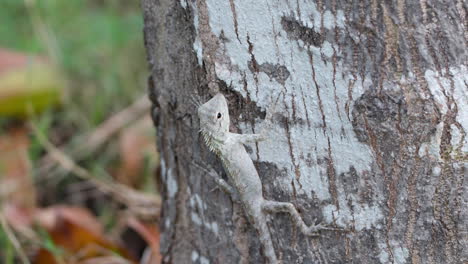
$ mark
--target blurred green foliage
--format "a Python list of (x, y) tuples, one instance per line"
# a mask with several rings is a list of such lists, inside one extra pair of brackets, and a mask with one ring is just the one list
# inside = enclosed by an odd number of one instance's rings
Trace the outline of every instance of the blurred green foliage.
[[(147, 65), (143, 41), (143, 20), (138, 1), (120, 0), (0, 0), (0, 47), (35, 55), (45, 55), (51, 59), (67, 83), (67, 92), (61, 109), (49, 109), (33, 120), (40, 132), (47, 136), (54, 144), (72, 147), (81, 143), (75, 139), (91, 131), (114, 113), (121, 110), (146, 93)], [(67, 199), (74, 195), (66, 187), (71, 178), (50, 178), (49, 174), (47, 180), (35, 178), (37, 186), (46, 190), (41, 193), (41, 204), (46, 205), (57, 199)], [(117, 145), (112, 142), (97, 154), (80, 161), (80, 165), (84, 166), (97, 175), (106, 174), (118, 155)], [(0, 227), (0, 263), (14, 263), (14, 250), (7, 236)], [(32, 137), (29, 155), (35, 166), (43, 155), (45, 149)], [(99, 215), (105, 218), (113, 213), (101, 208), (109, 208), (109, 204), (102, 206), (92, 206)], [(0, 131), (10, 122), (0, 118)], [(153, 171), (147, 171), (144, 177), (152, 180)], [(37, 176), (42, 173), (35, 167), (33, 174)], [(55, 192), (46, 192), (51, 189)]]
[(138, 1), (113, 0), (1, 0), (0, 7), (0, 46), (27, 53), (46, 54), (53, 58), (69, 82), (70, 88), (63, 112), (55, 118), (57, 122), (62, 121), (80, 130), (88, 130), (100, 123), (111, 113), (120, 110), (138, 96), (144, 93), (145, 82), (147, 74), (142, 32), (142, 18)]
[(0, 227), (0, 250), (0, 261), (2, 263), (9, 264), (13, 264), (14, 262), (14, 249), (12, 244), (10, 240), (5, 232), (1, 226)]
[[(92, 131), (105, 120), (127, 106), (146, 93), (147, 64), (143, 40), (143, 20), (138, 1), (118, 0), (0, 0), (0, 47), (29, 54), (46, 56), (51, 59), (67, 83), (67, 89), (62, 108), (47, 110), (33, 121), (44, 134), (55, 144), (72, 148), (82, 143), (75, 139)], [(97, 154), (79, 161), (81, 165), (93, 172), (97, 171), (106, 174), (119, 154), (115, 142), (111, 142)], [(47, 177), (47, 182), (43, 179), (36, 179), (38, 186), (50, 190), (52, 184), (55, 193), (48, 192), (42, 193), (41, 202), (46, 205), (57, 199), (66, 199), (74, 195), (67, 193), (66, 183), (71, 179)], [(35, 166), (44, 154), (44, 148), (32, 137), (29, 154)], [(10, 248), (10, 245), (0, 229), (0, 248)], [(10, 122), (0, 118), (0, 133)], [(0, 254), (0, 262), (10, 260), (8, 252)], [(35, 167), (33, 174), (37, 177), (41, 172)], [(151, 171), (145, 177), (153, 177)]]
[[(52, 59), (67, 82), (68, 87), (62, 109), (58, 110), (53, 109), (39, 116), (35, 122), (45, 124), (42, 131), (57, 145), (67, 142), (73, 144), (75, 137), (88, 133), (110, 116), (130, 104), (146, 92), (147, 66), (142, 33), (143, 21), (138, 1), (114, 0), (0, 0), (0, 47), (37, 55), (45, 55)], [(111, 147), (101, 151), (99, 157), (90, 157), (95, 166), (107, 167), (109, 160), (116, 156), (115, 147)], [(41, 151), (36, 148), (32, 153), (33, 162)], [(6, 122), (0, 118), (0, 126)], [(33, 139), (32, 146), (38, 145)]]

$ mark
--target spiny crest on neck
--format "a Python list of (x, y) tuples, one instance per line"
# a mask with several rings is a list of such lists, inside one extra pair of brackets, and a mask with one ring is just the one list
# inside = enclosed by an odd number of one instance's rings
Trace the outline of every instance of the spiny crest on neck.
[(201, 131), (202, 135), (204, 140), (210, 151), (215, 153), (217, 154), (219, 150), (219, 148), (222, 143), (220, 140), (216, 139), (216, 138), (210, 131), (202, 130)]

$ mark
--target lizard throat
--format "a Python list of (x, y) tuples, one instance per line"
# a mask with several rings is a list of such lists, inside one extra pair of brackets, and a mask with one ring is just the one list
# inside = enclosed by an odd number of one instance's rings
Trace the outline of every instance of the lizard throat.
[(220, 154), (220, 147), (223, 145), (224, 141), (223, 139), (209, 131), (203, 130), (202, 128), (201, 132), (203, 136), (205, 142), (211, 152), (213, 152), (218, 155)]
[(232, 175), (233, 172), (232, 172), (229, 160), (228, 160), (222, 155), (221, 150), (221, 146), (223, 146), (225, 141), (223, 138), (224, 135), (218, 136), (213, 134), (211, 131), (201, 130), (204, 140), (206, 144), (210, 150), (212, 152), (220, 158), (223, 165), (226, 169), (226, 171), (228, 175)]

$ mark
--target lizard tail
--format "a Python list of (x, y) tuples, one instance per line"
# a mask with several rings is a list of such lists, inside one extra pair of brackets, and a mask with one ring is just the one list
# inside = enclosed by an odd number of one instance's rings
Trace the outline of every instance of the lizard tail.
[(266, 218), (262, 213), (261, 221), (256, 221), (256, 226), (259, 236), (260, 241), (263, 247), (264, 255), (270, 264), (278, 264), (279, 262), (276, 255), (274, 247), (272, 241), (269, 229), (267, 225)]

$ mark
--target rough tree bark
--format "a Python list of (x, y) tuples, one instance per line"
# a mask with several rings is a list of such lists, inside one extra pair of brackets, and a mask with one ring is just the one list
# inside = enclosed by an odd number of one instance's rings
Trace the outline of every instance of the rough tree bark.
[(150, 94), (154, 107), (153, 116), (158, 129), (158, 146), (161, 153), (161, 173), (163, 204), (161, 249), (166, 263), (263, 263), (264, 259), (256, 232), (246, 221), (241, 208), (215, 186), (214, 181), (190, 163), (196, 161), (214, 169), (222, 177), (226, 177), (219, 160), (209, 151), (201, 139), (195, 106), (190, 99), (197, 95), (206, 101), (219, 90), (228, 98), (231, 114), (231, 131), (242, 133), (257, 132), (273, 94), (284, 92), (275, 114), (269, 141), (253, 145), (248, 149), (262, 179), (264, 194), (268, 199), (293, 202), (309, 225), (315, 217), (325, 223), (351, 229), (351, 233), (325, 232), (318, 238), (305, 237), (292, 224), (288, 215), (280, 214), (270, 219), (269, 225), (277, 254), (286, 263), (463, 263), (468, 261), (467, 234), (468, 211), (466, 185), (468, 113), (467, 102), (467, 36), (466, 2), (459, 0), (367, 0), (359, 1), (337, 0), (257, 0), (253, 1), (227, 0), (142, 0), (145, 23), (145, 40), (151, 72)]

